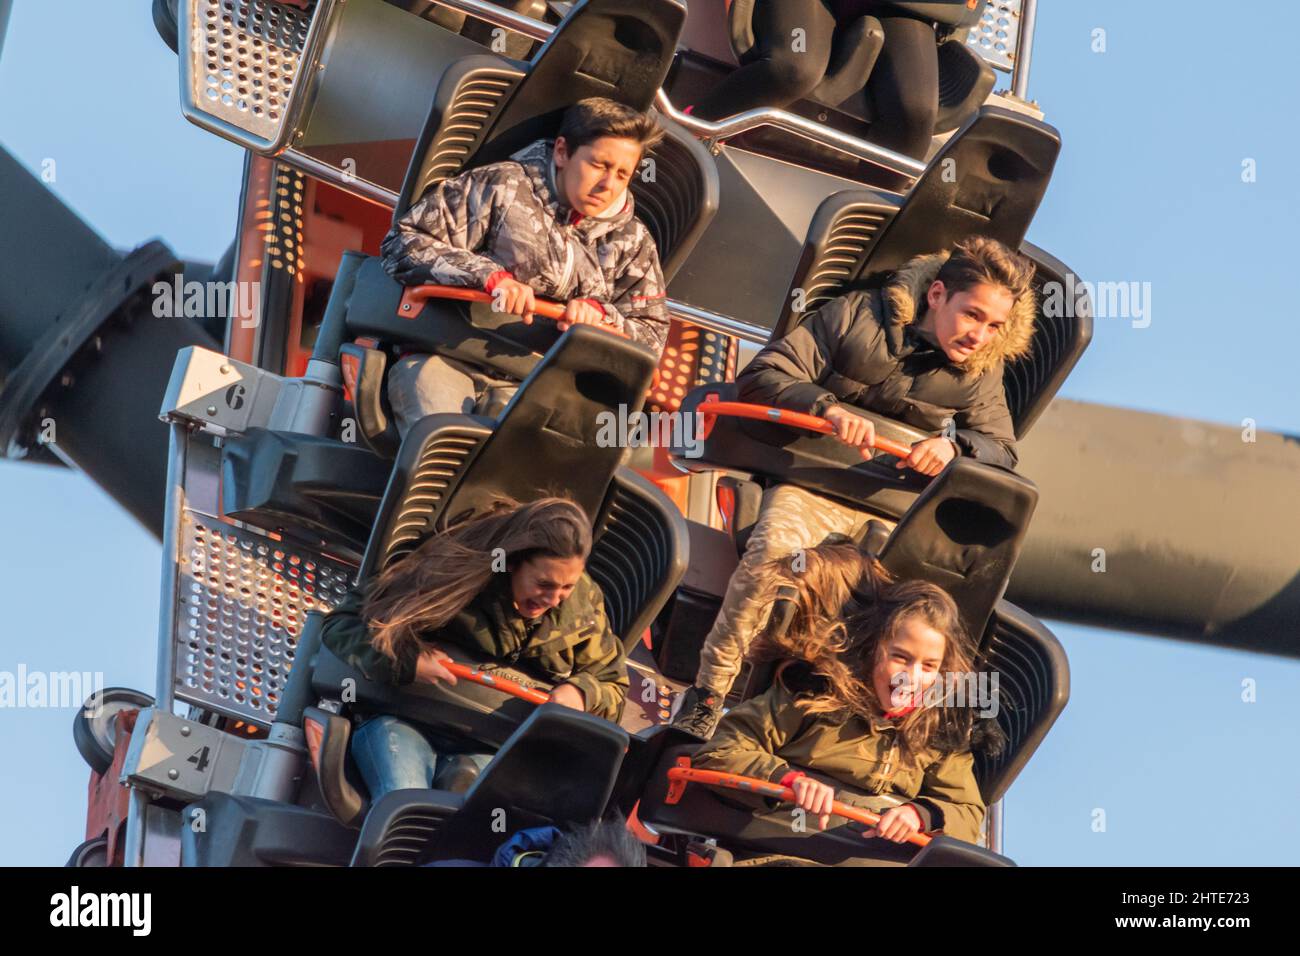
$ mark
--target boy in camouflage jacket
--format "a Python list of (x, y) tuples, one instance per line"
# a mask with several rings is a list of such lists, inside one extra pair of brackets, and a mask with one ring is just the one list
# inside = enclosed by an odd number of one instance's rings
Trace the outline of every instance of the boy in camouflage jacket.
[[(539, 140), (504, 161), (472, 169), (437, 184), (396, 223), (381, 245), (384, 270), (405, 285), (438, 284), (479, 288), (495, 295), (494, 308), (531, 322), (536, 295), (566, 302), (566, 313), (557, 331), (579, 322), (620, 332), (660, 354), (669, 328), (665, 284), (653, 238), (635, 215), (629, 184), (646, 150), (657, 144), (663, 133), (652, 118), (608, 99), (592, 98), (574, 105), (566, 114), (556, 141)], [(444, 356), (407, 353), (388, 376), (390, 402), (402, 436), (418, 418), (438, 412), (495, 414), (509, 399), (519, 382), (469, 362)]]

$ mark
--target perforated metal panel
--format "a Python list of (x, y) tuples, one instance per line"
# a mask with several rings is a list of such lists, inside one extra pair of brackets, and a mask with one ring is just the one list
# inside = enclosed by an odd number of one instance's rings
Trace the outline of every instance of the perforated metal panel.
[(648, 407), (651, 412), (676, 411), (688, 391), (697, 385), (725, 381), (729, 376), (729, 370), (733, 356), (733, 341), (727, 336), (674, 321), (648, 395)]
[(295, 97), (302, 95), (300, 69), (313, 27), (313, 17), (319, 8), (333, 3), (321, 0), (305, 9), (268, 0), (185, 0), (181, 25), (183, 48), (183, 90), (187, 115), (216, 132), (238, 140), (251, 149), (273, 152), (285, 145), (293, 130), (286, 128), (286, 120), (293, 118)]
[(349, 566), (188, 509), (182, 516), (179, 578), (174, 623), (175, 647), (174, 689), (177, 699), (266, 727), (273, 721), (308, 610), (330, 611), (342, 599), (356, 570)]
[(285, 270), (299, 282), (303, 281), (303, 204), (306, 191), (306, 179), (301, 172), (278, 163), (274, 167), (275, 178), (269, 208), (259, 209), (254, 215), (262, 234), (266, 265), (275, 270)]
[(978, 24), (971, 28), (967, 43), (994, 68), (1009, 72), (1014, 68), (1017, 41), (1021, 23), (1021, 0), (988, 0)]

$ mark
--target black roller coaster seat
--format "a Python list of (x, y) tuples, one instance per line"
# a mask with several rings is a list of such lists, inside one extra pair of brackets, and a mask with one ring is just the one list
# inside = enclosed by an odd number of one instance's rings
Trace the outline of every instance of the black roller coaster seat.
[[(524, 383), (498, 421), (462, 415), (433, 415), (414, 425), (399, 451), (357, 579), (365, 581), (417, 547), (429, 535), (483, 511), (502, 496), (525, 502), (549, 495), (564, 495), (576, 501), (592, 518), (595, 538), (586, 569), (602, 590), (611, 627), (628, 646), (641, 636), (677, 586), (688, 562), (686, 523), (673, 503), (651, 483), (622, 465), (628, 449), (597, 440), (604, 411), (615, 415), (620, 405), (638, 412), (653, 368), (652, 356), (642, 347), (584, 325), (567, 331)], [(337, 699), (346, 680), (352, 681), (356, 711), (393, 714), (496, 750), (531, 711), (531, 705), (494, 689), (463, 681), (454, 686), (422, 684), (399, 688), (372, 683), (323, 647), (315, 656), (311, 682), (319, 695)], [(549, 691), (545, 682), (510, 673), (505, 674)]]
[[(486, 54), (467, 57), (450, 64), (441, 79), (394, 210), (394, 223), (433, 185), (466, 169), (500, 161), (539, 138), (555, 136), (566, 108), (589, 96), (604, 96), (640, 109), (649, 109), (671, 63), (684, 15), (681, 0), (581, 0), (529, 63)], [(525, 325), (515, 316), (494, 314), (489, 307), (431, 299), (419, 310), (403, 314), (397, 308), (404, 288), (384, 272), (378, 259), (348, 252), (340, 267), (313, 356), (332, 362), (355, 339), (373, 339), (373, 346), (349, 348), (358, 424), (363, 440), (382, 455), (394, 455), (398, 436), (382, 389), (388, 361), (399, 348), (439, 353), (484, 366), (523, 380), (559, 336), (550, 321)], [(709, 224), (718, 206), (718, 175), (711, 155), (691, 134), (661, 117), (666, 136), (631, 182), (636, 211), (657, 244), (665, 278), (671, 280)]]
[(427, 535), (480, 511), (502, 495), (524, 502), (548, 495), (566, 495), (582, 506), (593, 520), (594, 542), (587, 569), (604, 591), (611, 626), (629, 645), (638, 638), (676, 586), (687, 562), (685, 522), (676, 506), (652, 484), (623, 465), (628, 450), (601, 437), (608, 421), (624, 406), (630, 416), (640, 411), (653, 368), (653, 357), (638, 345), (585, 326), (577, 326), (566, 332), (521, 387), (497, 423), (465, 416), (433, 416), (414, 426), (401, 448), (359, 575), (364, 580), (414, 548)]
[[(983, 107), (936, 155), (905, 200), (866, 190), (843, 191), (827, 198), (815, 213), (791, 281), (786, 310), (773, 328), (772, 339), (782, 338), (824, 303), (851, 290), (882, 285), (892, 272), (917, 255), (941, 251), (966, 238), (984, 234), (1020, 250), (1036, 263), (1040, 308), (1029, 356), (1007, 366), (1003, 383), (1017, 438), (1023, 438), (1080, 358), (1092, 335), (1090, 308), (1054, 310), (1044, 290), (1068, 285), (1066, 266), (1023, 239), (1047, 187), (1061, 144), (1052, 126), (998, 107)], [(719, 417), (696, 459), (686, 457), (686, 449), (674, 449), (675, 460), (684, 468), (724, 470), (791, 482), (894, 518), (904, 514), (926, 482), (920, 476), (891, 474), (892, 458), (861, 462), (855, 451), (829, 437), (766, 423)], [(929, 435), (865, 412), (881, 435), (910, 443)], [(682, 405), (692, 411), (711, 394), (733, 401), (736, 393), (712, 386), (695, 390)]]
[[(995, 85), (995, 70), (964, 43), (964, 33), (979, 20), (980, 12), (964, 0), (933, 3), (892, 3), (893, 8), (902, 8), (940, 24), (944, 37), (938, 42), (939, 106), (934, 132), (943, 133), (956, 129), (980, 107)], [(869, 123), (876, 121), (872, 99), (865, 93), (884, 43), (884, 30), (877, 16), (864, 15), (835, 31), (829, 63), (823, 78), (807, 98), (815, 103), (843, 111)], [(752, 16), (757, 0), (731, 0), (728, 9), (728, 29), (733, 52), (742, 66), (753, 61), (759, 53)]]
[[(634, 763), (620, 790), (639, 794), (638, 818), (662, 834), (683, 834), (715, 838), (722, 847), (755, 855), (780, 853), (828, 865), (1003, 866), (1011, 861), (980, 847), (944, 836), (922, 850), (875, 840), (866, 845), (855, 825), (844, 825), (825, 831), (793, 832), (788, 805), (756, 811), (726, 798), (723, 792), (696, 784), (687, 785), (679, 802), (668, 803), (668, 770), (700, 749), (698, 742), (685, 741), (670, 728), (658, 728), (628, 756)], [(1007, 601), (997, 602), (976, 660), (976, 672), (997, 673), (995, 721), (1006, 739), (998, 753), (976, 746), (974, 772), (986, 807), (1002, 798), (1043, 740), (1068, 701), (1069, 670), (1062, 646), (1041, 623)], [(767, 681), (751, 680), (750, 693), (765, 690), (772, 673), (769, 668)], [(969, 598), (962, 608), (964, 617), (971, 609)], [(625, 795), (619, 805), (631, 803)]]
[[(873, 16), (861, 16), (850, 25), (835, 31), (830, 61), (824, 76), (808, 98), (824, 105), (835, 107), (862, 89), (866, 84), (875, 65), (884, 42), (884, 32), (879, 20)], [(731, 0), (727, 11), (729, 35), (733, 52), (742, 66), (754, 61), (760, 55), (753, 23), (754, 10), (757, 0)]]
[[(990, 715), (1005, 738), (997, 753), (980, 745), (974, 749), (975, 773), (985, 805), (991, 805), (1003, 796), (1034, 754), (1069, 701), (1069, 662), (1059, 641), (1041, 622), (1006, 600), (997, 602), (975, 662), (976, 673), (997, 674), (997, 687), (990, 686), (996, 705), (996, 713)], [(744, 691), (745, 698), (766, 691), (775, 672), (771, 667), (756, 670)]]
[(976, 643), (981, 640), (993, 610), (1005, 592), (1038, 501), (1037, 487), (1029, 480), (1006, 470), (958, 457), (935, 478), (900, 519), (878, 556), (882, 564), (900, 580), (925, 580), (943, 587), (958, 605), (966, 629)]
[[(1007, 470), (960, 458), (951, 463), (918, 496), (874, 555), (897, 580), (924, 580), (944, 588), (957, 605), (965, 628), (977, 647), (983, 645), (994, 610), (1002, 600), (1028, 530), (1039, 495), (1034, 483)], [(794, 595), (781, 588), (772, 616), (772, 626), (779, 626), (791, 616), (783, 611)], [(751, 679), (747, 697), (766, 689), (771, 681)]]
[(434, 791), (396, 791), (379, 800), (366, 818), (353, 860), (353, 866), (407, 865), (440, 860), (489, 861), (498, 845), (519, 829), (547, 825), (563, 827), (587, 823), (600, 818), (609, 803), (629, 741), (627, 733), (613, 724), (555, 703), (534, 708), (463, 797)]

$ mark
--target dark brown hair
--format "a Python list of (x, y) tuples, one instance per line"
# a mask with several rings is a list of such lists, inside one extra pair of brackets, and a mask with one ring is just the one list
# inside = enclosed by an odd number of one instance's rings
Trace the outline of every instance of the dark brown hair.
[(1035, 272), (1035, 266), (1028, 258), (1012, 250), (997, 240), (983, 236), (975, 236), (955, 244), (949, 257), (937, 273), (936, 280), (944, 282), (947, 299), (957, 292), (965, 291), (979, 284), (988, 284), (1007, 289), (1015, 301), (1031, 292), (1031, 285)]
[[(920, 580), (896, 581), (879, 562), (862, 553), (851, 540), (830, 541), (802, 552), (802, 571), (788, 557), (767, 563), (759, 571), (764, 600), (775, 600), (782, 585), (796, 589), (796, 611), (787, 629), (767, 626), (749, 650), (756, 660), (799, 662), (806, 666), (789, 674), (791, 689), (801, 691), (797, 706), (840, 723), (852, 716), (877, 717), (889, 710), (888, 702), (878, 700), (871, 673), (893, 637), (907, 621), (917, 618), (946, 637), (940, 674), (967, 674), (973, 670), (973, 652), (955, 602), (942, 587)], [(939, 707), (921, 706), (902, 717), (898, 725), (901, 761), (913, 764), (925, 749), (958, 750), (969, 746), (975, 711), (971, 706), (951, 706), (946, 698)], [(793, 686), (801, 670), (815, 678), (804, 687)]]
[(581, 147), (603, 137), (612, 137), (633, 140), (639, 144), (643, 154), (652, 149), (663, 139), (664, 132), (652, 115), (600, 96), (580, 100), (565, 112), (558, 135), (565, 140), (570, 155)]
[(371, 646), (394, 661), (419, 656), (421, 633), (441, 628), (472, 601), (487, 585), (493, 573), (501, 573), (500, 559), (504, 557), (506, 571), (513, 571), (521, 563), (538, 556), (586, 559), (591, 549), (591, 524), (584, 510), (566, 498), (551, 497), (524, 504), (500, 499), (491, 511), (426, 539), (421, 545), (383, 570), (373, 581), (363, 606), (363, 617), (371, 628)]
[(591, 822), (561, 833), (543, 859), (542, 866), (547, 867), (580, 867), (588, 864), (597, 857), (606, 857), (620, 867), (643, 867), (647, 866), (645, 846), (627, 829), (625, 821), (620, 817), (613, 820)]

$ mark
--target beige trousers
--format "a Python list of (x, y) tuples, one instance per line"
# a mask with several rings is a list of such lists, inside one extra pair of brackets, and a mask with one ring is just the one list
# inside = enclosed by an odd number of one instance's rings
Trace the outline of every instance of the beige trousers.
[(764, 562), (786, 556), (799, 549), (816, 546), (832, 533), (854, 536), (860, 532), (872, 515), (792, 485), (775, 485), (764, 492), (759, 515), (740, 562), (730, 579), (720, 610), (702, 648), (696, 684), (723, 696), (728, 692), (740, 670), (749, 645), (766, 623), (771, 607), (760, 607), (756, 595), (758, 585), (757, 570)]

